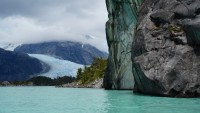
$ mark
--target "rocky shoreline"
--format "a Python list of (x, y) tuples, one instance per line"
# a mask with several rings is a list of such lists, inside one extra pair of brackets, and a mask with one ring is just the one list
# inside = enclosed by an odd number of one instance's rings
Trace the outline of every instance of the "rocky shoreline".
[[(54, 87), (59, 88), (97, 88), (98, 89), (103, 88), (103, 78), (100, 78), (88, 84), (84, 85), (79, 82), (74, 82), (70, 83), (57, 86)], [(1, 83), (0, 86), (1, 87), (8, 87), (23, 86), (37, 86), (35, 85), (34, 84), (30, 82), (31, 83), (25, 84), (15, 85), (7, 81), (5, 81)]]
[(100, 78), (86, 85), (83, 85), (79, 82), (74, 82), (66, 84), (64, 84), (56, 87), (63, 88), (95, 88), (100, 89), (98, 88), (103, 88), (103, 78)]

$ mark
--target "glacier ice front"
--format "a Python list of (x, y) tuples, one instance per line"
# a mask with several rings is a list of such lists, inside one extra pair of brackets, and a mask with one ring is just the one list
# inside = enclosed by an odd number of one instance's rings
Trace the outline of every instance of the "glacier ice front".
[(47, 72), (40, 75), (45, 76), (52, 78), (55, 78), (59, 76), (59, 77), (64, 76), (71, 76), (75, 77), (76, 75), (77, 70), (78, 68), (82, 68), (85, 66), (78, 64), (65, 60), (56, 59), (56, 58), (45, 55), (37, 54), (28, 54), (32, 57), (36, 58), (45, 63), (49, 65), (50, 66), (50, 70)]

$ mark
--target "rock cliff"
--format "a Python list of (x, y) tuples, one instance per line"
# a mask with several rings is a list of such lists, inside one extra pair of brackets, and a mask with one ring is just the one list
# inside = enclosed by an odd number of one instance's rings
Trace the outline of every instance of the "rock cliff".
[(133, 73), (135, 80), (136, 85), (135, 86), (136, 90), (142, 93), (157, 95), (169, 96), (182, 97), (193, 97), (200, 96), (200, 44), (199, 42), (200, 38), (200, 1), (198, 0), (145, 0), (142, 5), (139, 13), (136, 34), (133, 43), (132, 53), (133, 67)]
[(107, 72), (104, 79), (104, 87), (107, 89), (133, 89), (134, 85), (134, 80), (132, 72), (131, 49), (132, 47), (133, 37), (135, 33), (136, 22), (137, 18), (137, 10), (140, 4), (140, 0), (106, 0), (107, 8), (109, 15), (109, 19), (106, 24), (106, 30), (107, 40), (109, 48), (109, 52), (108, 65)]
[[(108, 73), (104, 81), (109, 81), (107, 83), (109, 87), (118, 89), (123, 88), (121, 84), (125, 83), (129, 85), (133, 83), (131, 77), (133, 74), (135, 81), (134, 90), (142, 93), (154, 95), (181, 97), (196, 97), (200, 96), (200, 4), (200, 0), (143, 0), (140, 8), (137, 1), (131, 0), (107, 0), (107, 3), (109, 15), (109, 20), (107, 23), (107, 38), (110, 51)], [(132, 67), (129, 65), (123, 65), (126, 64), (131, 63), (130, 59), (131, 55), (129, 54), (130, 50), (132, 52)], [(131, 45), (132, 41), (132, 49), (127, 46), (129, 44)], [(129, 78), (123, 80), (122, 77)], [(138, 16), (134, 16), (134, 14), (138, 14)], [(125, 72), (122, 74), (119, 72)]]

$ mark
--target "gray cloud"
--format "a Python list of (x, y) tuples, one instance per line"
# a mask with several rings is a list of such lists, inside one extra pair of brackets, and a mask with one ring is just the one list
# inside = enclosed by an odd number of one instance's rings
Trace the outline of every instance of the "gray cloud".
[[(105, 0), (0, 0), (0, 41), (4, 42), (19, 43), (34, 43), (43, 41), (58, 40), (68, 40), (77, 41), (85, 43), (90, 43), (95, 46), (102, 50), (107, 51), (107, 46), (105, 32), (105, 23), (107, 20), (107, 13), (105, 4)], [(96, 38), (91, 40), (87, 40), (86, 35), (90, 35)]]

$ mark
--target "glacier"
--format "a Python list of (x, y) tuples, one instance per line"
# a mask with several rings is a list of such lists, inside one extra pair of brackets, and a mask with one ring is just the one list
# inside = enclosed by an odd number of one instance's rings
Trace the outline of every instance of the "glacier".
[(77, 72), (77, 69), (80, 68), (84, 68), (84, 65), (77, 64), (69, 61), (65, 60), (58, 59), (47, 55), (35, 54), (29, 54), (29, 56), (36, 58), (50, 66), (50, 70), (48, 72), (40, 74), (42, 76), (50, 77), (51, 78), (55, 78), (59, 76), (59, 77), (66, 76), (71, 76), (75, 77)]
[[(39, 54), (29, 54), (29, 56), (36, 58), (41, 61), (50, 66), (50, 70), (47, 72), (41, 74), (39, 75), (49, 77), (51, 78), (55, 78), (59, 76), (59, 77), (66, 76), (71, 76), (75, 77), (76, 75), (76, 71), (77, 73), (78, 68), (84, 68), (84, 65), (78, 64), (67, 60), (63, 60), (55, 58), (51, 56)], [(5, 43), (0, 43), (0, 48), (11, 51), (12, 51), (18, 46), (22, 44)]]

